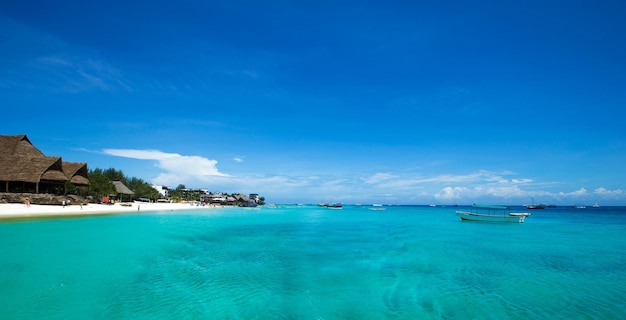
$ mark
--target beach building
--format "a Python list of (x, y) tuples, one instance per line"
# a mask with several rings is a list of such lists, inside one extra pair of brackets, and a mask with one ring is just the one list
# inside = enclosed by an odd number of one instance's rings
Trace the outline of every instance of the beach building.
[(208, 203), (218, 203), (222, 204), (226, 202), (226, 195), (225, 195), (221, 193), (209, 194), (211, 193), (207, 193), (205, 194), (200, 194), (199, 197), (201, 202)]
[(152, 185), (153, 188), (158, 191), (160, 195), (166, 198), (169, 198), (169, 187), (161, 185)]
[(113, 184), (116, 190), (118, 199), (123, 202), (123, 198), (125, 195), (128, 196), (128, 200), (130, 201), (132, 196), (136, 194), (120, 181), (113, 181)]
[(34, 146), (26, 135), (16, 135), (10, 136), (0, 135), (0, 192), (13, 193), (45, 193), (58, 194), (63, 192), (65, 183), (69, 182), (78, 187), (85, 187), (89, 186), (87, 163), (79, 162), (64, 162), (60, 156), (47, 156)]

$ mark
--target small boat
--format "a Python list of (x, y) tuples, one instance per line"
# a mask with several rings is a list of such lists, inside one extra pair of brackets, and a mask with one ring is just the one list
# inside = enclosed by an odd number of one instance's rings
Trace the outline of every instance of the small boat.
[(326, 207), (332, 209), (340, 209), (342, 208), (342, 204), (340, 203), (335, 203), (331, 204), (327, 204)]
[(523, 223), (526, 217), (530, 216), (532, 214), (525, 212), (510, 212), (508, 207), (503, 206), (483, 205), (474, 204), (470, 211), (456, 211), (456, 214), (460, 217), (462, 221), (472, 221), (495, 222), (518, 223)]
[(541, 209), (545, 209), (546, 205), (541, 203), (537, 204), (534, 203), (534, 197), (532, 203), (533, 204), (526, 204), (523, 206), (530, 210)]
[(592, 207), (594, 208), (598, 208), (601, 206), (597, 203), (598, 202), (594, 203)]
[(386, 210), (383, 206), (382, 204), (372, 204), (372, 207), (369, 208), (369, 210), (380, 211), (382, 211)]

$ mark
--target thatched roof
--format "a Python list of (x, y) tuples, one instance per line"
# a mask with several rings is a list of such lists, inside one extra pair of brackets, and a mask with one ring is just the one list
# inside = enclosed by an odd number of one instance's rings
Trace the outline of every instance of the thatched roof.
[(238, 201), (246, 202), (250, 202), (252, 200), (249, 197), (243, 194), (233, 194), (234, 198)]
[(116, 189), (116, 192), (119, 194), (133, 194), (135, 193), (131, 190), (120, 181), (113, 181), (113, 183)]
[(62, 168), (65, 175), (73, 185), (89, 185), (87, 163), (79, 162), (62, 162)]
[(75, 184), (80, 185), (89, 185), (87, 166), (86, 163), (63, 162), (61, 157), (50, 157), (45, 155), (33, 145), (26, 135), (4, 136), (0, 134), (0, 181), (12, 181), (38, 183), (42, 181), (57, 182), (61, 182), (70, 181)]

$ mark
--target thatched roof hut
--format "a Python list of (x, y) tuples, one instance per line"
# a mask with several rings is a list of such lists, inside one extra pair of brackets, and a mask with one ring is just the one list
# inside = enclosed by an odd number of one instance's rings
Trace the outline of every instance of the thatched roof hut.
[(135, 193), (131, 190), (125, 185), (120, 181), (113, 181), (113, 183), (117, 193), (120, 194), (132, 195)]
[(63, 162), (61, 157), (51, 157), (45, 155), (33, 145), (26, 135), (4, 136), (0, 134), (0, 191), (10, 192), (53, 193), (63, 188), (64, 183), (68, 181), (77, 186), (89, 186), (87, 164), (79, 162)]
[(122, 195), (129, 195), (129, 202), (130, 200), (130, 199), (135, 193), (131, 190), (125, 185), (120, 181), (113, 181), (114, 186), (116, 190), (118, 198), (121, 200), (122, 200)]

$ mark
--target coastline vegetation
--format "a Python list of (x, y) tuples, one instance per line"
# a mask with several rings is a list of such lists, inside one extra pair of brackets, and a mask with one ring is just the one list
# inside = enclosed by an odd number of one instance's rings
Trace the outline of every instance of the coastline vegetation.
[[(100, 199), (106, 196), (117, 194), (113, 181), (120, 181), (134, 192), (133, 198), (138, 199), (142, 198), (156, 201), (165, 197), (149, 183), (140, 178), (127, 176), (121, 171), (113, 168), (105, 169), (96, 168), (88, 172), (90, 183), (89, 189), (84, 190), (80, 190), (75, 186), (68, 182), (65, 186), (65, 190), (66, 194), (79, 194), (85, 196), (90, 196), (96, 199)], [(195, 190), (186, 188), (184, 184), (180, 184), (174, 189), (169, 189), (168, 193), (169, 197), (173, 202), (188, 201), (200, 201), (203, 194), (214, 194), (203, 190)], [(219, 194), (228, 197), (232, 197), (241, 200), (250, 201), (250, 199), (241, 194), (220, 193)], [(259, 197), (255, 203), (262, 205), (265, 201), (265, 197)]]
[[(157, 190), (153, 188), (151, 184), (139, 178), (126, 176), (122, 171), (111, 168), (105, 169), (95, 168), (97, 169), (89, 170), (88, 176), (89, 174), (90, 185), (88, 189), (87, 195), (98, 199), (102, 197), (114, 194), (117, 194), (113, 181), (120, 181), (135, 193), (134, 198), (145, 198), (153, 200), (158, 200), (161, 196)], [(68, 190), (66, 185), (66, 192), (70, 192), (73, 190)]]

